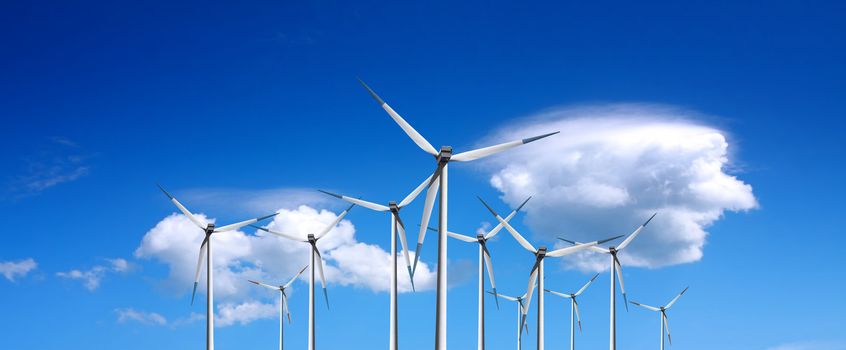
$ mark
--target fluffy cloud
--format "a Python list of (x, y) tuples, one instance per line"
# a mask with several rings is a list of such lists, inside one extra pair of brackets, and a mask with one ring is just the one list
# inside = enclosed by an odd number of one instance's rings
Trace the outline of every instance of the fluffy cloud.
[(159, 313), (139, 311), (131, 308), (122, 308), (120, 309), (116, 309), (118, 323), (125, 323), (130, 321), (148, 325), (158, 325), (162, 326), (167, 324), (167, 319)]
[[(620, 257), (629, 266), (656, 267), (697, 261), (702, 258), (708, 228), (727, 211), (745, 211), (758, 207), (751, 187), (725, 170), (730, 166), (728, 141), (725, 132), (695, 121), (699, 116), (691, 112), (664, 106), (632, 104), (551, 110), (528, 119), (518, 125), (504, 129), (485, 142), (507, 140), (554, 131), (562, 132), (532, 145), (511, 150), (491, 159), (485, 164), (491, 171), (490, 183), (501, 192), (504, 201), (515, 207), (529, 195), (534, 199), (526, 207), (526, 222), (539, 240), (553, 241), (560, 235), (583, 241), (629, 233), (654, 212), (660, 213), (646, 230)], [(608, 263), (603, 257), (587, 253), (567, 260), (568, 266), (586, 270), (602, 270)]]
[(96, 290), (107, 273), (122, 273), (127, 272), (130, 268), (130, 264), (124, 259), (118, 258), (116, 259), (105, 259), (109, 263), (106, 265), (97, 265), (88, 270), (80, 270), (76, 269), (64, 272), (59, 272), (55, 275), (64, 278), (82, 281), (85, 288), (91, 291)]
[(25, 276), (37, 267), (37, 263), (32, 258), (28, 258), (23, 260), (17, 261), (12, 261), (0, 262), (0, 273), (8, 280), (13, 282), (16, 278)]
[[(221, 302), (218, 306), (219, 317), (229, 320), (220, 325), (246, 323), (255, 319), (238, 318), (238, 310), (249, 308), (262, 317), (272, 317), (275, 307), (271, 304), (264, 304), (254, 301), (252, 297), (257, 289), (247, 283), (246, 279), (257, 279), (271, 284), (284, 282), (309, 263), (310, 251), (307, 243), (291, 241), (258, 230), (256, 234), (247, 234), (241, 231), (214, 234), (212, 242), (215, 297)], [(364, 288), (378, 292), (389, 291), (390, 263), (390, 253), (376, 245), (356, 241), (354, 224), (347, 220), (343, 220), (317, 243), (324, 259), (326, 280), (329, 284)], [(160, 261), (169, 267), (169, 275), (165, 283), (171, 290), (189, 292), (197, 262), (197, 256), (204, 234), (184, 216), (179, 214), (172, 214), (161, 221), (146, 234), (135, 252), (135, 257)], [(318, 232), (337, 218), (335, 213), (302, 205), (295, 209), (281, 209), (276, 217), (266, 227), (272, 230), (284, 232), (306, 239), (308, 234)], [(425, 263), (420, 262), (415, 277), (415, 283), (418, 290), (432, 289), (436, 276)], [(410, 280), (400, 267), (398, 286), (401, 292), (411, 291)], [(201, 219), (215, 221), (200, 214)], [(307, 271), (301, 279), (307, 280)], [(204, 289), (204, 284), (201, 280), (200, 289)]]
[(267, 304), (256, 301), (247, 301), (239, 304), (228, 303), (222, 304), (218, 306), (218, 311), (215, 320), (215, 326), (223, 327), (238, 324), (244, 325), (256, 320), (276, 317), (278, 312), (278, 306), (271, 304)]

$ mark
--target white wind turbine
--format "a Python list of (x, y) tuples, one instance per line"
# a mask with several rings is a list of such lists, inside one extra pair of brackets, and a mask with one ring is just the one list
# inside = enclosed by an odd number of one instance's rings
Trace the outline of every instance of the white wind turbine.
[(528, 325), (524, 321), (523, 315), (524, 305), (524, 301), (527, 296), (527, 294), (517, 297), (508, 296), (503, 294), (496, 293), (491, 291), (487, 291), (496, 297), (500, 297), (507, 300), (512, 301), (517, 303), (517, 344), (517, 350), (521, 350), (522, 348), (521, 341), (522, 343), (522, 335), (521, 330), (525, 329), (525, 330), (528, 335)]
[(353, 204), (342, 212), (332, 223), (316, 234), (308, 234), (305, 240), (293, 234), (280, 232), (268, 229), (263, 227), (253, 226), (258, 229), (290, 240), (307, 243), (311, 246), (310, 253), (309, 303), (308, 350), (315, 350), (315, 345), (315, 274), (315, 269), (320, 277), (325, 301), (328, 309), (329, 305), (326, 287), (326, 282), (323, 270), (323, 263), (321, 254), (316, 245), (318, 241), (322, 238), (337, 225), (355, 205)]
[(284, 315), (287, 315), (288, 322), (291, 323), (290, 309), (289, 309), (287, 301), (288, 297), (286, 293), (287, 288), (304, 272), (308, 265), (306, 265), (293, 277), (284, 285), (276, 286), (269, 285), (251, 280), (248, 281), (260, 286), (278, 291), (280, 296), (279, 307), (279, 349), (283, 350), (283, 335)]
[(577, 297), (583, 293), (587, 288), (600, 274), (596, 274), (584, 285), (575, 293), (566, 294), (554, 291), (547, 289), (545, 291), (571, 300), (571, 324), (570, 345), (570, 349), (574, 350), (575, 322), (578, 322), (580, 333), (582, 330), (578, 305)]
[(509, 142), (460, 153), (453, 155), (452, 146), (444, 146), (438, 151), (419, 133), (360, 79), (361, 83), (378, 103), (415, 143), (420, 148), (436, 158), (437, 166), (431, 177), (430, 184), (426, 197), (423, 216), (421, 221), (414, 263), (411, 272), (415, 270), (427, 229), (435, 198), (440, 187), (439, 223), (438, 228), (438, 253), (436, 303), (435, 342), (435, 349), (446, 349), (447, 323), (446, 311), (447, 305), (447, 250), (448, 196), (448, 163), (452, 161), (462, 162), (475, 160), (555, 134), (556, 132)]
[[(477, 350), (485, 350), (485, 331), (484, 298), (484, 270), (486, 266), (492, 287), (492, 293), (495, 297), (498, 309), (498, 303), (496, 287), (490, 253), (487, 247), (487, 241), (494, 237), (503, 228), (503, 224), (499, 224), (486, 234), (479, 234), (474, 238), (469, 236), (451, 232), (447, 232), (450, 237), (469, 243), (478, 243), (479, 247), (478, 274), (478, 310), (477, 341)], [(516, 214), (532, 197), (529, 197), (516, 209), (509, 214), (504, 220), (508, 223)], [(429, 227), (429, 230), (436, 231), (436, 229)]]
[(506, 228), (522, 247), (535, 255), (536, 259), (535, 263), (531, 271), (527, 291), (527, 298), (523, 314), (525, 319), (531, 300), (536, 281), (537, 281), (538, 295), (537, 334), (537, 350), (544, 350), (544, 259), (547, 257), (560, 257), (575, 253), (604, 242), (619, 238), (615, 237), (604, 240), (578, 244), (573, 246), (550, 251), (544, 246), (537, 248), (533, 246), (517, 231), (480, 198), (479, 199), (495, 217)]
[(650, 306), (633, 301), (630, 302), (633, 304), (645, 308), (652, 311), (660, 312), (660, 322), (661, 326), (660, 341), (660, 350), (664, 350), (664, 332), (666, 328), (667, 338), (671, 346), (672, 342), (668, 322), (668, 318), (665, 312), (688, 290), (687, 286), (682, 292), (669, 302), (666, 306), (656, 307)]
[[(595, 246), (589, 249), (599, 253), (605, 253), (611, 255), (610, 280), (610, 327), (609, 344), (610, 350), (616, 350), (616, 291), (615, 276), (619, 278), (620, 289), (623, 296), (626, 309), (628, 311), (628, 303), (623, 281), (621, 264), (617, 256), (619, 252), (628, 246), (631, 242), (648, 224), (658, 213), (654, 213), (651, 217), (633, 232), (617, 247), (612, 246), (608, 248), (597, 247)], [(581, 243), (559, 237), (559, 239), (574, 245)]]
[(162, 186), (158, 185), (159, 189), (168, 197), (187, 218), (205, 232), (205, 237), (201, 244), (198, 261), (196, 268), (192, 294), (191, 305), (193, 303), (199, 281), (200, 272), (203, 260), (207, 255), (207, 311), (206, 324), (207, 328), (206, 345), (207, 350), (214, 350), (214, 321), (213, 298), (213, 259), (211, 243), (211, 234), (216, 233), (236, 230), (247, 225), (278, 215), (276, 213), (224, 226), (216, 227), (214, 223), (209, 223), (199, 218), (193, 214), (175, 198), (166, 191)]
[(407, 243), (405, 226), (399, 214), (400, 210), (412, 202), (422, 191), (431, 180), (427, 178), (398, 204), (394, 201), (390, 201), (387, 206), (382, 205), (346, 196), (332, 193), (320, 190), (327, 194), (378, 212), (391, 212), (391, 245), (392, 267), (390, 290), (390, 303), (389, 350), (395, 350), (398, 348), (398, 314), (397, 291), (397, 236), (399, 236), (402, 246), (404, 256), (413, 290), (414, 288), (413, 273)]

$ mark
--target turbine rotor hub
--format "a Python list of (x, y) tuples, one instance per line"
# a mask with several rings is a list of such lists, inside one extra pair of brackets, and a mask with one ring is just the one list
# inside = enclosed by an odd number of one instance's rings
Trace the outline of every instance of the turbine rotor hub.
[(450, 159), (452, 155), (452, 147), (450, 146), (442, 146), (437, 158), (440, 163), (444, 163), (449, 162)]
[(309, 243), (314, 244), (316, 243), (316, 239), (314, 235), (315, 234), (308, 234), (308, 238), (307, 238)]
[(388, 204), (388, 206), (391, 212), (394, 213), (398, 213), (400, 208), (396, 202), (394, 201), (390, 201)]

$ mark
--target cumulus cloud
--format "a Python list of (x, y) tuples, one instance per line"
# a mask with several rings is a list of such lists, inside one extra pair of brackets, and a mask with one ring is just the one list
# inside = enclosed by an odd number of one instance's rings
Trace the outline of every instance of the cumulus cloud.
[(35, 260), (31, 258), (28, 258), (23, 260), (17, 261), (10, 261), (0, 262), (0, 273), (8, 280), (14, 282), (16, 278), (25, 277), (28, 273), (37, 268), (37, 264)]
[(130, 308), (120, 308), (114, 310), (117, 315), (117, 319), (118, 323), (135, 322), (147, 325), (157, 325), (162, 326), (168, 323), (167, 319), (159, 313), (140, 311)]
[[(614, 105), (556, 109), (532, 117), (497, 133), (488, 142), (507, 140), (554, 131), (562, 133), (530, 145), (511, 150), (487, 161), (485, 165), (491, 172), (490, 183), (502, 193), (502, 200), (515, 207), (528, 196), (535, 196), (526, 208), (526, 222), (537, 239), (552, 241), (559, 235), (582, 241), (629, 233), (654, 212), (660, 214), (620, 257), (629, 266), (656, 267), (697, 261), (702, 257), (709, 226), (722, 217), (726, 211), (746, 211), (759, 206), (750, 186), (726, 170), (731, 165), (727, 132), (694, 120), (701, 119), (696, 113), (671, 107), (639, 104)], [(586, 253), (566, 260), (568, 266), (586, 270), (607, 269), (605, 258)]]
[(256, 301), (248, 301), (236, 304), (232, 303), (227, 303), (219, 305), (215, 321), (215, 326), (223, 327), (238, 324), (244, 325), (256, 320), (267, 318), (277, 317), (278, 307), (272, 304), (267, 304)]
[(80, 270), (76, 269), (64, 272), (58, 272), (56, 275), (63, 278), (82, 281), (85, 288), (91, 291), (95, 290), (99, 287), (102, 280), (108, 273), (123, 273), (129, 271), (130, 265), (127, 260), (120, 258), (106, 260), (108, 264), (95, 266), (87, 270)]
[[(229, 324), (247, 323), (254, 319), (237, 318), (236, 310), (253, 307), (259, 311), (275, 309), (271, 304), (262, 304), (251, 299), (255, 289), (247, 283), (246, 279), (261, 280), (271, 284), (284, 282), (309, 263), (310, 251), (307, 243), (292, 241), (259, 231), (255, 234), (236, 231), (215, 234), (212, 239), (215, 296), (221, 302), (217, 311), (223, 317), (228, 317), (232, 320)], [(324, 257), (327, 283), (331, 285), (351, 286), (380, 292), (389, 290), (390, 263), (390, 253), (378, 246), (359, 242), (355, 236), (356, 229), (350, 221), (344, 219), (317, 243)], [(164, 283), (172, 290), (190, 292), (200, 244), (204, 234), (182, 214), (171, 214), (146, 233), (135, 253), (138, 258), (158, 260), (168, 266), (169, 274)], [(285, 232), (305, 240), (308, 234), (318, 232), (337, 218), (336, 214), (327, 210), (319, 210), (306, 205), (302, 205), (295, 209), (280, 209), (276, 217), (266, 225), (271, 230)], [(436, 276), (426, 263), (420, 262), (415, 277), (415, 284), (418, 290), (432, 289)], [(398, 287), (401, 292), (412, 291), (408, 275), (399, 274)], [(199, 213), (202, 219), (211, 222), (215, 221)], [(257, 313), (271, 318), (272, 313)], [(204, 284), (201, 280), (200, 289), (204, 289)]]

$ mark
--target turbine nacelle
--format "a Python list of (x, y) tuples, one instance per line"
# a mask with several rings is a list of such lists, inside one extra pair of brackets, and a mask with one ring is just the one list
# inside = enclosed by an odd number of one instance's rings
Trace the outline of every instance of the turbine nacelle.
[(536, 253), (538, 260), (540, 260), (544, 258), (547, 252), (547, 247), (543, 246), (542, 246), (540, 247), (539, 247)]
[(316, 244), (317, 239), (316, 239), (314, 234), (308, 234), (307, 238), (308, 242), (312, 244), (312, 245)]
[(215, 228), (215, 224), (213, 223), (208, 223), (206, 228), (205, 229), (206, 234), (209, 235), (214, 232)]
[(396, 214), (398, 213), (400, 208), (396, 202), (394, 201), (390, 201), (388, 204), (388, 206), (391, 212)]
[(449, 162), (450, 158), (452, 157), (453, 151), (452, 147), (450, 146), (442, 146), (439, 153), (436, 157), (439, 163), (444, 163)]
[(476, 237), (479, 242), (481, 243), (485, 243), (486, 239), (485, 240), (485, 235), (481, 233), (477, 233)]

